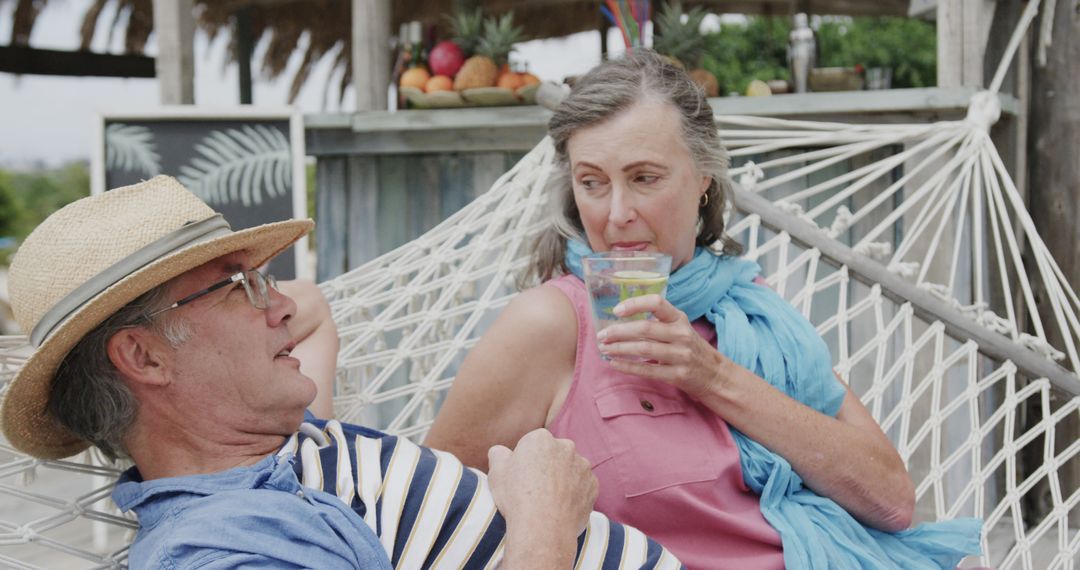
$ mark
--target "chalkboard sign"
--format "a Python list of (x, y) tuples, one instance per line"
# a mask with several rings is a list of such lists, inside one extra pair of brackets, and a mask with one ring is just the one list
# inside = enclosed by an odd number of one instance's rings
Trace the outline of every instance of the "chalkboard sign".
[[(304, 161), (304, 139), (302, 117), (292, 110), (272, 111), (249, 109), (208, 110), (184, 107), (164, 107), (143, 114), (109, 113), (100, 115), (92, 165), (92, 192), (96, 193), (136, 183), (160, 174), (173, 176), (224, 216), (235, 231), (274, 221), (306, 217), (306, 179)], [(278, 278), (313, 277), (305, 238), (271, 262), (269, 271)]]

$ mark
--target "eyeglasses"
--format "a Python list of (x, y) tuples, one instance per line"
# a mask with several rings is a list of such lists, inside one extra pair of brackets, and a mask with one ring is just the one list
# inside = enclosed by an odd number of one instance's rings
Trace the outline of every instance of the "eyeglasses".
[(270, 275), (266, 275), (254, 269), (250, 269), (232, 275), (227, 278), (208, 287), (185, 297), (162, 309), (156, 311), (145, 316), (146, 321), (162, 313), (190, 303), (208, 294), (238, 282), (242, 284), (249, 301), (256, 309), (267, 309), (270, 305), (270, 289), (277, 290), (277, 283), (276, 278)]

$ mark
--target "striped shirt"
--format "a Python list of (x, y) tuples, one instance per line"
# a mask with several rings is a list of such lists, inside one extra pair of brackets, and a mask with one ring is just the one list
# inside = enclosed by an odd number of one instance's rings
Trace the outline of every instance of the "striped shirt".
[[(505, 525), (493, 502), (485, 474), (464, 465), (449, 453), (418, 446), (408, 440), (336, 421), (305, 423), (280, 451), (279, 456), (297, 455), (296, 471), (302, 485), (334, 495), (355, 512), (376, 535), (395, 568), (496, 568), (503, 556)], [(579, 537), (574, 569), (674, 569), (682, 567), (672, 554), (636, 529), (610, 521), (603, 515), (593, 512), (585, 531)]]

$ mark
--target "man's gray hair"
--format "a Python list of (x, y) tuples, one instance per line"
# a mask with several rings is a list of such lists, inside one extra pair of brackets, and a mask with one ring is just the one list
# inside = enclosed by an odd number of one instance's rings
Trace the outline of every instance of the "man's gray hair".
[(130, 455), (122, 441), (138, 415), (138, 402), (109, 357), (107, 351), (108, 341), (122, 329), (137, 326), (145, 326), (159, 334), (173, 347), (178, 347), (190, 338), (191, 330), (187, 322), (168, 313), (148, 321), (145, 316), (170, 304), (168, 284), (163, 284), (149, 291), (123, 307), (86, 335), (65, 357), (54, 376), (48, 406), (50, 412), (59, 423), (75, 434), (99, 448), (104, 455), (112, 460)]
[(707, 190), (708, 204), (700, 209), (700, 221), (696, 241), (697, 246), (714, 247), (718, 242), (724, 254), (739, 254), (740, 247), (724, 234), (724, 212), (732, 191), (728, 168), (729, 159), (718, 132), (712, 109), (702, 88), (695, 83), (686, 72), (655, 52), (639, 49), (618, 58), (605, 61), (577, 80), (570, 93), (555, 110), (548, 124), (548, 133), (554, 141), (559, 168), (549, 181), (552, 200), (549, 226), (537, 240), (531, 272), (542, 281), (568, 269), (563, 265), (567, 239), (584, 239), (585, 233), (573, 196), (567, 147), (568, 140), (579, 130), (602, 122), (641, 101), (652, 99), (670, 104), (679, 110), (683, 139), (699, 172), (713, 179)]

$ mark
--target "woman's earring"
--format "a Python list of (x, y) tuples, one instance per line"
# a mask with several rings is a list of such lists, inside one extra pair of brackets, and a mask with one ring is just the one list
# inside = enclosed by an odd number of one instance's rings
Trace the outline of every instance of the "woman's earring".
[(706, 193), (703, 193), (701, 198), (699, 208), (703, 208), (707, 206), (709, 203), (709, 197), (708, 192), (704, 192)]

